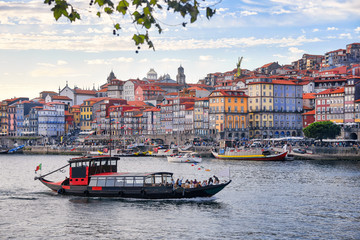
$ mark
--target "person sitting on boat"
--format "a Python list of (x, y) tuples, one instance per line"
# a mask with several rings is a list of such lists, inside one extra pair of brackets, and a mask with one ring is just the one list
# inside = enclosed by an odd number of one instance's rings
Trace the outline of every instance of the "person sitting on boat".
[(212, 177), (210, 177), (208, 183), (208, 185), (212, 185), (213, 184), (213, 180)]
[(207, 180), (204, 180), (202, 184), (203, 188), (204, 187), (208, 185), (207, 183)]
[(196, 179), (194, 179), (193, 183), (195, 188), (197, 188), (198, 183)]
[(190, 188), (194, 188), (194, 183), (192, 179), (190, 182)]
[(215, 180), (214, 179), (214, 184), (219, 184), (220, 182), (219, 183), (219, 178), (218, 177), (214, 175), (215, 176), (213, 176)]

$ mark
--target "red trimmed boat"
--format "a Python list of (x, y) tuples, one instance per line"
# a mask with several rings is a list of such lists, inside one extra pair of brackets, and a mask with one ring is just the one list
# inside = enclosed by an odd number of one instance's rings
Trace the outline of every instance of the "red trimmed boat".
[[(119, 157), (101, 156), (83, 157), (70, 159), (68, 164), (54, 171), (39, 177), (34, 177), (52, 190), (65, 195), (72, 195), (92, 197), (115, 197), (130, 198), (153, 199), (193, 198), (196, 197), (211, 197), (220, 191), (229, 184), (231, 180), (223, 183), (194, 188), (187, 188), (179, 187), (175, 188), (173, 184), (173, 173), (167, 172), (134, 173), (124, 172), (117, 172), (117, 164)], [(70, 165), (69, 177), (62, 181), (54, 182), (46, 180), (44, 177), (62, 169)]]

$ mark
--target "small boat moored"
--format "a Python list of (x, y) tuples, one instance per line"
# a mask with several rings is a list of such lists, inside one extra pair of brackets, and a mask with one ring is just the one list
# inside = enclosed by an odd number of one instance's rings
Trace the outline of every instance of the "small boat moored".
[[(131, 172), (117, 172), (117, 163), (120, 158), (107, 156), (82, 157), (70, 159), (68, 164), (52, 172), (35, 178), (35, 180), (39, 180), (46, 186), (60, 194), (93, 197), (115, 197), (130, 198), (153, 199), (191, 198), (198, 197), (211, 197), (220, 191), (229, 184), (231, 180), (216, 184), (193, 188), (176, 187), (173, 178), (173, 173), (169, 172), (129, 173)], [(45, 177), (68, 166), (70, 169), (70, 176), (63, 181), (53, 182), (45, 179)]]
[(179, 154), (180, 155), (167, 156), (167, 158), (168, 162), (179, 163), (200, 163), (202, 160), (201, 156), (195, 152), (185, 152), (187, 153)]
[(255, 161), (253, 160), (260, 161), (283, 161), (287, 155), (288, 152), (276, 153), (272, 153), (269, 151), (256, 152), (252, 151), (239, 151), (241, 152), (232, 151), (220, 152), (220, 153), (213, 151), (211, 151), (214, 157), (219, 159), (236, 160), (248, 160)]

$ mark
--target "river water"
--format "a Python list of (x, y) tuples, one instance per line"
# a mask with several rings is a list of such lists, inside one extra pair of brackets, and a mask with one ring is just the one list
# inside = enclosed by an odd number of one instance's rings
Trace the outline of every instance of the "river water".
[[(189, 200), (148, 200), (89, 198), (62, 196), (52, 192), (38, 181), (33, 180), (35, 167), (42, 162), (42, 174), (57, 169), (67, 163), (68, 156), (31, 155), (1, 155), (0, 160), (0, 239), (360, 239), (360, 161), (298, 161), (276, 162), (226, 161), (205, 158), (200, 165), (168, 163), (165, 158), (121, 158), (119, 171), (134, 171), (138, 172), (165, 171), (174, 172), (176, 178), (182, 176), (186, 179), (205, 179), (230, 167), (231, 184), (212, 198), (200, 198)], [(48, 180), (62, 180), (68, 175), (68, 171), (47, 176)]]

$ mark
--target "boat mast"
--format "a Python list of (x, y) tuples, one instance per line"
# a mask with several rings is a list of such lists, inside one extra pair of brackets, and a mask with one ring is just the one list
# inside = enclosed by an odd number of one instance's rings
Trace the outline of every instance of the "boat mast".
[(110, 147), (109, 152), (111, 158), (111, 154), (112, 142), (112, 134), (111, 123), (112, 121), (109, 113), (109, 117), (110, 125), (109, 123), (110, 127), (110, 133), (109, 134), (110, 138), (109, 149)]

